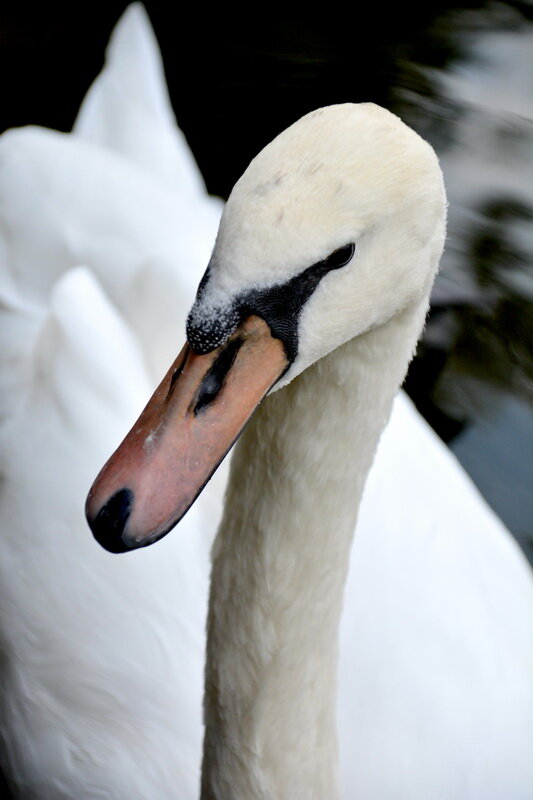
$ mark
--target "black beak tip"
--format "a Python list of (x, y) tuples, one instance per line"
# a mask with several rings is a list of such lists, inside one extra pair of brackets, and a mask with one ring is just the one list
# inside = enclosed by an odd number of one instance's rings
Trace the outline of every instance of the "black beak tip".
[(134, 494), (132, 490), (125, 488), (116, 492), (93, 518), (87, 514), (87, 520), (95, 539), (103, 548), (112, 553), (121, 553), (129, 551), (135, 547), (125, 539), (124, 534), (125, 528), (133, 507), (134, 499)]

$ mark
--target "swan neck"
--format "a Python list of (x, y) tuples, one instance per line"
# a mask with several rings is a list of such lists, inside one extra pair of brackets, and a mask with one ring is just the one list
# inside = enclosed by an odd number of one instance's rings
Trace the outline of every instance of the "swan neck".
[(378, 442), (421, 329), (426, 306), (412, 307), (382, 326), (347, 343), (306, 370), (288, 386), (266, 399), (238, 444), (233, 457), (223, 519), (214, 547), (210, 602), (204, 709), (206, 726), (202, 778), (202, 800), (294, 800), (335, 800), (338, 796), (338, 758), (335, 714), (339, 624), (351, 545), (361, 496)]

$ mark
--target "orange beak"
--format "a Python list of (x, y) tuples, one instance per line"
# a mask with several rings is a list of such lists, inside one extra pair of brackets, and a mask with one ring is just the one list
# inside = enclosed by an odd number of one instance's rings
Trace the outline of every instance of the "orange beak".
[(242, 431), (255, 408), (289, 366), (282, 342), (272, 337), (270, 329), (262, 319), (252, 315), (219, 348), (205, 355), (195, 355), (186, 344), (127, 436), (99, 473), (88, 495), (86, 506), (87, 519), (95, 537), (103, 547), (112, 552), (121, 552), (151, 544), (165, 535), (186, 513)]

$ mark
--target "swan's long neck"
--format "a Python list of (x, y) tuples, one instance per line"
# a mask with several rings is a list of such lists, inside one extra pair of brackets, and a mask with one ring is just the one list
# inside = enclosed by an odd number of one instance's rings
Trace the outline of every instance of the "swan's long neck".
[(425, 303), (411, 307), (384, 325), (347, 343), (311, 367), (286, 388), (267, 399), (244, 434), (234, 454), (224, 516), (214, 548), (208, 634), (205, 705), (206, 727), (202, 784), (202, 800), (295, 800), (334, 800), (338, 795), (336, 723), (335, 715), (338, 630), (351, 543), (362, 491), (376, 448), (423, 323)]

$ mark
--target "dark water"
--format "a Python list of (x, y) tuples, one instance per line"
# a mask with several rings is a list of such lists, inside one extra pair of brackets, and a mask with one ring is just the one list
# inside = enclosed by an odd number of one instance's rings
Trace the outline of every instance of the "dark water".
[[(177, 4), (146, 1), (146, 5), (160, 43), (175, 111), (212, 193), (226, 196), (252, 156), (278, 132), (310, 109), (335, 102), (372, 100), (396, 112), (434, 145), (441, 159), (450, 200), (449, 237), (441, 271), (435, 287), (429, 324), (405, 385), (421, 411), (458, 456), (486, 497), (526, 549), (533, 550), (532, 477), (533, 432), (532, 391), (533, 201), (531, 174), (533, 102), (533, 6), (527, 2), (398, 4), (392, 8), (370, 3), (353, 8), (349, 21), (336, 5), (296, 18), (274, 16), (258, 6), (252, 19), (221, 10), (189, 9), (186, 21), (181, 19)], [(21, 6), (4, 9), (0, 17), (1, 71), (6, 78), (0, 110), (1, 128), (32, 122), (68, 131), (85, 91), (100, 68), (108, 35), (126, 3), (109, 2), (104, 9), (77, 3), (68, 12), (49, 3), (30, 14)]]

